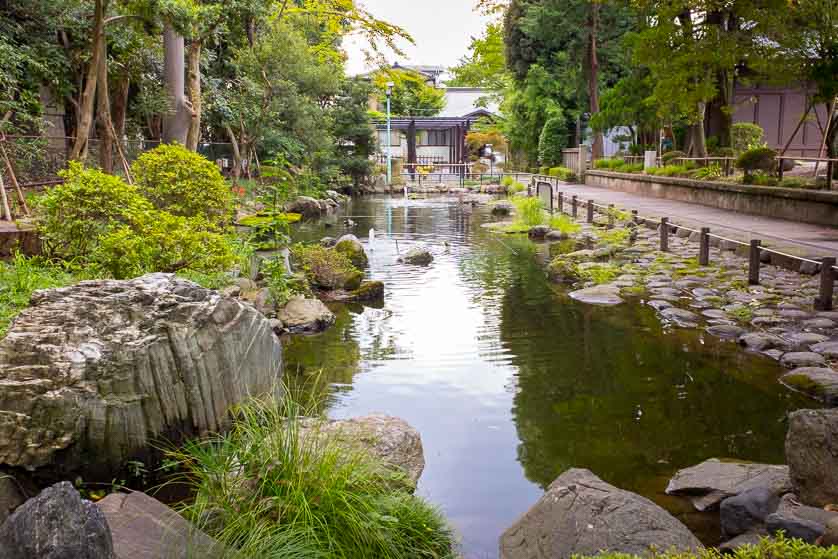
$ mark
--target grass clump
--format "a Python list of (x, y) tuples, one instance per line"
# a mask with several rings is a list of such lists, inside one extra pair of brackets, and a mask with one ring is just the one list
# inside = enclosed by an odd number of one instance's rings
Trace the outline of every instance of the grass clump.
[(535, 197), (524, 197), (513, 200), (516, 210), (516, 223), (523, 226), (530, 228), (535, 226), (544, 224), (546, 216), (541, 200)]
[(287, 397), (279, 402), (272, 400), (250, 402), (236, 410), (233, 426), (228, 434), (190, 443), (169, 456), (180, 464), (183, 481), (191, 485), (196, 496), (194, 503), (184, 509), (184, 514), (204, 531), (238, 553), (236, 557), (265, 559), (314, 558), (362, 559), (455, 558), (453, 533), (437, 510), (409, 492), (410, 483), (402, 471), (386, 465), (363, 450), (336, 438), (332, 431), (321, 430), (319, 420), (304, 420), (305, 411)]
[(552, 230), (556, 230), (569, 235), (577, 232), (581, 230), (581, 226), (575, 222), (568, 216), (564, 214), (558, 214), (550, 217), (549, 225)]
[(68, 272), (64, 268), (37, 257), (29, 258), (17, 253), (11, 262), (0, 262), (0, 339), (5, 335), (12, 321), (29, 303), (32, 293), (37, 290), (67, 286), (82, 279)]
[(621, 269), (618, 265), (603, 263), (590, 263), (583, 266), (577, 266), (577, 272), (579, 277), (583, 280), (592, 282), (598, 285), (609, 283), (615, 280), (621, 273)]
[(575, 173), (571, 169), (561, 166), (550, 168), (548, 174), (559, 179), (563, 181), (572, 181), (576, 179)]
[(646, 173), (653, 176), (674, 177), (686, 175), (690, 169), (690, 165), (667, 165), (660, 167), (647, 169)]
[[(795, 559), (834, 559), (838, 550), (838, 546), (824, 547), (808, 544), (801, 540), (787, 538), (780, 533), (773, 538), (764, 538), (756, 545), (744, 545), (729, 553), (723, 553), (715, 548), (709, 548), (694, 552), (654, 551), (648, 555), (646, 559)], [(636, 555), (621, 553), (604, 553), (593, 557), (600, 559), (640, 559)], [(574, 559), (589, 559), (581, 556), (574, 556)]]

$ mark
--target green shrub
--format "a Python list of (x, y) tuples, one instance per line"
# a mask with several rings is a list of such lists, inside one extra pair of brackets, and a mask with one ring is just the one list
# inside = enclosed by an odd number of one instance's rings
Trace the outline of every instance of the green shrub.
[(524, 191), (528, 188), (525, 185), (519, 182), (514, 181), (511, 185), (507, 187), (507, 194), (513, 194)]
[(298, 262), (311, 284), (319, 288), (328, 290), (337, 289), (355, 290), (359, 287), (363, 278), (363, 274), (352, 263), (348, 256), (338, 251), (315, 244), (310, 245), (296, 244), (290, 249), (296, 262)]
[(621, 273), (620, 267), (612, 264), (602, 263), (591, 263), (584, 266), (577, 266), (577, 275), (583, 280), (592, 282), (598, 285), (609, 283), (615, 280)]
[(563, 150), (567, 145), (569, 135), (566, 120), (560, 117), (554, 117), (547, 120), (544, 125), (539, 136), (538, 153), (540, 162), (548, 167), (561, 163), (563, 159)]
[(758, 148), (749, 149), (740, 155), (736, 162), (736, 166), (744, 171), (745, 175), (744, 183), (749, 184), (753, 181), (754, 172), (759, 171), (767, 173), (772, 172), (775, 167), (776, 163), (775, 159), (776, 155), (775, 151), (766, 147), (756, 147)]
[(723, 171), (720, 165), (714, 163), (707, 166), (696, 169), (693, 175), (696, 179), (703, 180), (714, 180), (720, 178), (724, 175)]
[(800, 177), (791, 177), (782, 179), (778, 184), (778, 186), (789, 188), (796, 188), (813, 189), (817, 188), (815, 184), (810, 180)]
[[(790, 539), (778, 534), (774, 539), (764, 538), (756, 545), (745, 545), (728, 554), (724, 554), (715, 548), (709, 548), (694, 552), (656, 551), (645, 556), (646, 559), (785, 559), (835, 559), (838, 547), (834, 546), (826, 548), (808, 544), (798, 539)], [(598, 559), (640, 559), (639, 556), (629, 554), (612, 552), (592, 556)], [(575, 556), (574, 559), (586, 559), (580, 556)]]
[(581, 225), (575, 222), (568, 216), (564, 214), (558, 214), (551, 217), (549, 225), (552, 230), (556, 230), (569, 235), (577, 232), (581, 229)]
[(665, 153), (660, 157), (664, 165), (675, 159), (683, 158), (688, 156), (685, 152), (677, 150), (673, 150)]
[(338, 433), (324, 430), (320, 420), (302, 419), (312, 411), (304, 410), (287, 398), (283, 401), (252, 402), (235, 409), (234, 422), (228, 434), (188, 443), (181, 450), (170, 452), (170, 459), (179, 463), (185, 482), (189, 483), (195, 494), (194, 502), (183, 509), (185, 517), (244, 559), (296, 559), (301, 558), (370, 559), (455, 558), (453, 532), (437, 510), (409, 491), (411, 484), (402, 471), (390, 467)]
[(151, 210), (135, 217), (130, 224), (113, 227), (99, 238), (98, 245), (90, 255), (90, 262), (111, 277), (125, 279), (139, 276), (149, 272), (164, 272), (171, 273), (188, 269), (196, 272), (209, 273), (230, 268), (235, 262), (230, 239), (210, 229), (207, 223), (200, 218), (189, 218), (173, 215), (163, 211)]
[(683, 165), (666, 165), (666, 166), (647, 169), (646, 173), (651, 175), (658, 176), (671, 177), (685, 175), (689, 169)]
[(213, 225), (225, 222), (230, 218), (232, 210), (232, 195), (229, 187), (215, 164), (198, 154), (176, 144), (164, 144), (142, 154), (132, 165), (132, 172), (140, 190), (157, 208), (179, 216), (204, 218)]
[(550, 168), (548, 174), (561, 180), (566, 181), (575, 180), (575, 173), (571, 169), (561, 166)]
[(749, 150), (760, 147), (764, 147), (764, 130), (758, 125), (744, 122), (733, 124), (731, 130), (734, 155), (738, 156)]
[(516, 222), (521, 225), (528, 227), (532, 227), (544, 224), (546, 213), (543, 208), (541, 200), (536, 197), (520, 197), (513, 200), (516, 210)]
[(547, 166), (543, 166), (538, 168), (538, 174), (543, 175), (548, 175), (549, 171), (549, 167)]
[(83, 261), (96, 247), (99, 237), (115, 225), (128, 224), (138, 215), (153, 209), (152, 205), (142, 196), (137, 188), (126, 183), (118, 177), (106, 174), (96, 169), (85, 169), (80, 163), (70, 162), (68, 169), (59, 173), (65, 183), (55, 186), (37, 200), (36, 217), (45, 252), (48, 256), (62, 258), (69, 261)]
[(594, 162), (594, 169), (600, 169), (611, 170), (624, 163), (622, 159), (599, 159)]
[(631, 173), (641, 173), (644, 169), (644, 163), (635, 163), (635, 164), (623, 162), (622, 164), (615, 166), (613, 170), (618, 172)]
[(40, 258), (28, 258), (17, 253), (10, 262), (0, 262), (0, 338), (4, 337), (13, 318), (29, 304), (32, 293), (36, 290), (66, 286), (76, 282), (79, 278), (75, 277), (63, 268)]
[(513, 185), (516, 181), (515, 181), (514, 177), (513, 177), (509, 175), (506, 175), (502, 177), (501, 181), (501, 185), (508, 188), (509, 187)]

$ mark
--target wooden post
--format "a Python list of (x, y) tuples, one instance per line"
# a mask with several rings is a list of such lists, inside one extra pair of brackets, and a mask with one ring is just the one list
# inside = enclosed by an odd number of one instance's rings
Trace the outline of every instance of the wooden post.
[(576, 219), (578, 215), (578, 206), (577, 208), (578, 200), (578, 196), (574, 195), (571, 200), (572, 218)]
[(706, 227), (702, 227), (700, 234), (699, 261), (700, 266), (709, 266), (709, 250), (710, 246), (709, 239), (709, 234), (710, 228)]
[(557, 203), (558, 213), (561, 214), (563, 213), (563, 194), (560, 190), (557, 194)]
[(615, 220), (614, 215), (615, 211), (614, 208), (614, 204), (609, 204), (608, 207), (608, 228), (610, 229), (614, 227)]
[(635, 210), (631, 210), (632, 218), (632, 223), (637, 224), (639, 224), (638, 210), (634, 209)]
[(834, 166), (834, 162), (830, 160), (827, 164), (827, 177), (826, 182), (827, 190), (832, 190), (833, 176)]
[(761, 241), (757, 239), (752, 239), (750, 242), (749, 263), (748, 272), (748, 283), (751, 285), (759, 285), (759, 275), (761, 262), (760, 261), (760, 249)]
[(820, 284), (819, 294), (815, 301), (815, 310), (826, 311), (832, 310), (833, 306), (833, 299), (835, 276), (834, 266), (836, 265), (836, 257), (824, 257), (821, 261)]
[(594, 201), (589, 199), (587, 203), (587, 223), (593, 223), (594, 217)]
[(782, 156), (778, 156), (777, 160), (778, 162), (778, 179), (781, 183), (783, 179), (783, 172), (784, 174), (783, 166), (784, 160)]
[(668, 251), (669, 226), (667, 217), (662, 217), (660, 224), (660, 251), (664, 252)]

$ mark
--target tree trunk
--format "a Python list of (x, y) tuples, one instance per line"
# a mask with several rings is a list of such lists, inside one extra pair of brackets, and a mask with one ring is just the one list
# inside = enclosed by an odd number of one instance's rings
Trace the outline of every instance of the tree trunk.
[[(599, 16), (599, 3), (595, 1), (591, 3), (591, 9), (589, 22), (590, 28), (589, 61), (589, 76), (588, 85), (591, 117), (599, 112), (598, 83), (598, 66), (597, 43)], [(602, 133), (598, 131), (593, 131), (592, 154), (592, 159), (596, 160), (603, 157), (603, 138)]]
[(99, 69), (97, 77), (97, 115), (99, 146), (99, 159), (100, 167), (105, 173), (113, 174), (113, 140), (110, 107), (110, 98), (108, 80), (107, 47), (103, 40), (100, 46), (101, 50), (100, 54)]
[(185, 72), (184, 41), (183, 37), (177, 33), (170, 24), (166, 24), (164, 31), (164, 75), (166, 92), (169, 102), (169, 107), (163, 121), (163, 141), (167, 143), (179, 143), (185, 146), (191, 119), (191, 111), (184, 93), (184, 76)]
[(241, 164), (241, 152), (239, 148), (239, 144), (236, 136), (232, 129), (229, 125), (225, 125), (225, 129), (231, 142), (234, 160), (233, 169), (233, 178), (232, 182), (233, 186), (237, 185), (240, 174)]
[(130, 79), (127, 75), (121, 77), (116, 81), (116, 85), (111, 107), (111, 118), (113, 123), (116, 136), (115, 141), (120, 142), (124, 141), (128, 99), (130, 87)]
[(95, 97), (100, 60), (105, 38), (104, 31), (104, 22), (107, 5), (107, 0), (95, 0), (94, 21), (91, 49), (91, 58), (88, 69), (84, 88), (79, 105), (76, 134), (75, 140), (69, 158), (76, 160), (82, 159), (87, 150), (90, 131), (93, 119)]
[(197, 151), (198, 145), (200, 140), (201, 126), (201, 114), (202, 110), (200, 61), (202, 44), (200, 39), (195, 39), (190, 42), (187, 54), (187, 89), (192, 111), (191, 118), (187, 135), (186, 147), (193, 151)]
[(692, 137), (691, 140), (691, 146), (692, 156), (701, 158), (707, 157), (706, 139), (705, 130), (705, 125), (706, 103), (702, 102), (698, 102), (698, 118), (696, 123), (691, 126)]

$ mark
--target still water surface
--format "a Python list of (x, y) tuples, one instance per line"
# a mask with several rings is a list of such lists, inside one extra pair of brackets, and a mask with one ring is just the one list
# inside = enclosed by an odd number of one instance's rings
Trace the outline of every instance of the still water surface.
[[(778, 385), (779, 366), (698, 332), (663, 328), (652, 310), (640, 301), (610, 308), (587, 306), (569, 299), (564, 289), (548, 283), (543, 270), (549, 247), (523, 238), (494, 235), (480, 225), (492, 219), (486, 208), (471, 209), (445, 199), (410, 200), (380, 197), (354, 200), (344, 211), (356, 224), (348, 230), (341, 215), (331, 218), (331, 228), (322, 222), (299, 226), (297, 240), (315, 240), (352, 231), (366, 244), (370, 227), (376, 231), (368, 275), (387, 284), (385, 299), (380, 308), (336, 305), (337, 325), (319, 336), (293, 338), (286, 346), (286, 373), (293, 377), (318, 379), (330, 417), (340, 418), (379, 412), (402, 417), (421, 432), (427, 465), (418, 492), (440, 507), (458, 530), (466, 558), (497, 558), (497, 537), (538, 499), (547, 485), (568, 467), (586, 467), (608, 482), (642, 494), (665, 506), (699, 533), (706, 543), (717, 544), (717, 528), (680, 501), (662, 495), (669, 476), (676, 470), (714, 456), (782, 463), (786, 412), (810, 404)], [(397, 255), (418, 242), (430, 247), (436, 259), (428, 268), (397, 264)]]

